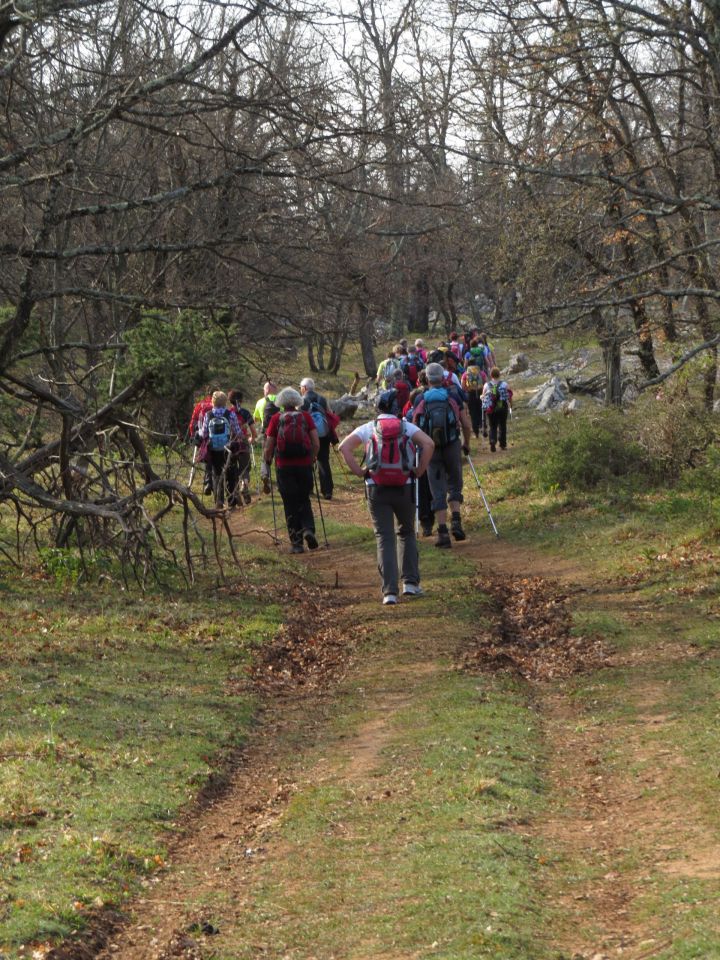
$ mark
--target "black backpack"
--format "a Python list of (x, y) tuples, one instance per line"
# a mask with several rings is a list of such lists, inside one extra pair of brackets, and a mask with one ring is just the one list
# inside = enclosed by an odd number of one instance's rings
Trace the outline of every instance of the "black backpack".
[(269, 423), (273, 415), (280, 412), (280, 408), (273, 401), (268, 398), (263, 409), (263, 421), (262, 425), (263, 435), (266, 431)]

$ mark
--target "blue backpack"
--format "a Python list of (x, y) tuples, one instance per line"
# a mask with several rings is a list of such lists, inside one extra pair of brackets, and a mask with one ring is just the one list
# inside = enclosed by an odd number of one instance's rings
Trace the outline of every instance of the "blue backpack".
[(209, 446), (211, 450), (217, 451), (222, 450), (229, 444), (231, 435), (230, 422), (224, 411), (213, 409), (209, 418), (208, 424)]
[(459, 439), (460, 435), (457, 405), (451, 398), (448, 390), (444, 387), (433, 387), (424, 391), (418, 406), (419, 415), (416, 421), (418, 426), (431, 437), (436, 447), (441, 448)]
[(317, 429), (318, 437), (322, 438), (328, 435), (329, 429), (326, 414), (321, 404), (317, 401), (311, 401), (309, 411)]

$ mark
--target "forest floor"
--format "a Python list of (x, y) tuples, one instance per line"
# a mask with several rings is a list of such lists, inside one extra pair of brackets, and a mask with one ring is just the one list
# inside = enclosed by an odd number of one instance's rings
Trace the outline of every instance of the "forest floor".
[[(708, 771), (716, 761), (700, 756), (693, 723), (705, 724), (717, 711), (688, 720), (688, 703), (716, 701), (717, 692), (702, 688), (709, 670), (717, 673), (715, 652), (688, 638), (676, 613), (648, 598), (646, 578), (602, 575), (588, 553), (555, 553), (493, 536), (477, 494), (468, 498), (469, 538), (446, 554), (422, 540), (421, 563), (426, 597), (382, 607), (368, 516), (359, 487), (344, 485), (324, 508), (331, 547), (298, 557), (295, 599), (285, 609), (285, 628), (254, 665), (253, 683), (262, 693), (262, 708), (228, 785), (191, 812), (164, 866), (127, 909), (132, 919), (98, 927), (98, 938), (57, 948), (50, 956), (168, 960), (172, 957), (295, 960), (501, 957), (505, 960), (720, 957), (719, 919), (720, 838)], [(233, 515), (238, 533), (270, 523), (267, 505)], [(481, 473), (491, 455), (476, 458)]]

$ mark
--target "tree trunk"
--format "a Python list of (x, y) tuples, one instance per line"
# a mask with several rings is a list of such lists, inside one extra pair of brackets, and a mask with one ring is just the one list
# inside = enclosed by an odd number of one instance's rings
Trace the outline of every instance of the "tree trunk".
[(377, 370), (377, 364), (375, 358), (373, 341), (374, 339), (374, 326), (367, 303), (362, 302), (357, 302), (358, 318), (358, 328), (361, 351), (365, 372), (368, 377), (374, 377)]
[(641, 301), (633, 300), (631, 306), (634, 326), (638, 337), (639, 347), (638, 354), (645, 376), (649, 379), (653, 379), (661, 374), (655, 358), (653, 340), (645, 308)]
[(593, 318), (596, 328), (605, 363), (606, 377), (605, 406), (621, 406), (622, 400), (622, 380), (621, 345), (615, 318), (609, 319), (605, 318), (601, 310), (597, 308), (593, 310)]
[(311, 372), (318, 372), (318, 368), (315, 359), (312, 338), (308, 338), (307, 343), (307, 351), (308, 365)]
[(427, 276), (424, 272), (416, 279), (408, 313), (408, 331), (423, 334), (428, 332), (429, 326), (430, 298), (430, 289)]

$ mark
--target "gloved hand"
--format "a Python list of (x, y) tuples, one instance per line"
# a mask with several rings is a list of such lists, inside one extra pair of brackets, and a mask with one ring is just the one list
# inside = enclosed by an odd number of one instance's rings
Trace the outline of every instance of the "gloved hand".
[(470, 449), (468, 445), (463, 445), (462, 448), (462, 452), (464, 456), (468, 457), (470, 453)]

